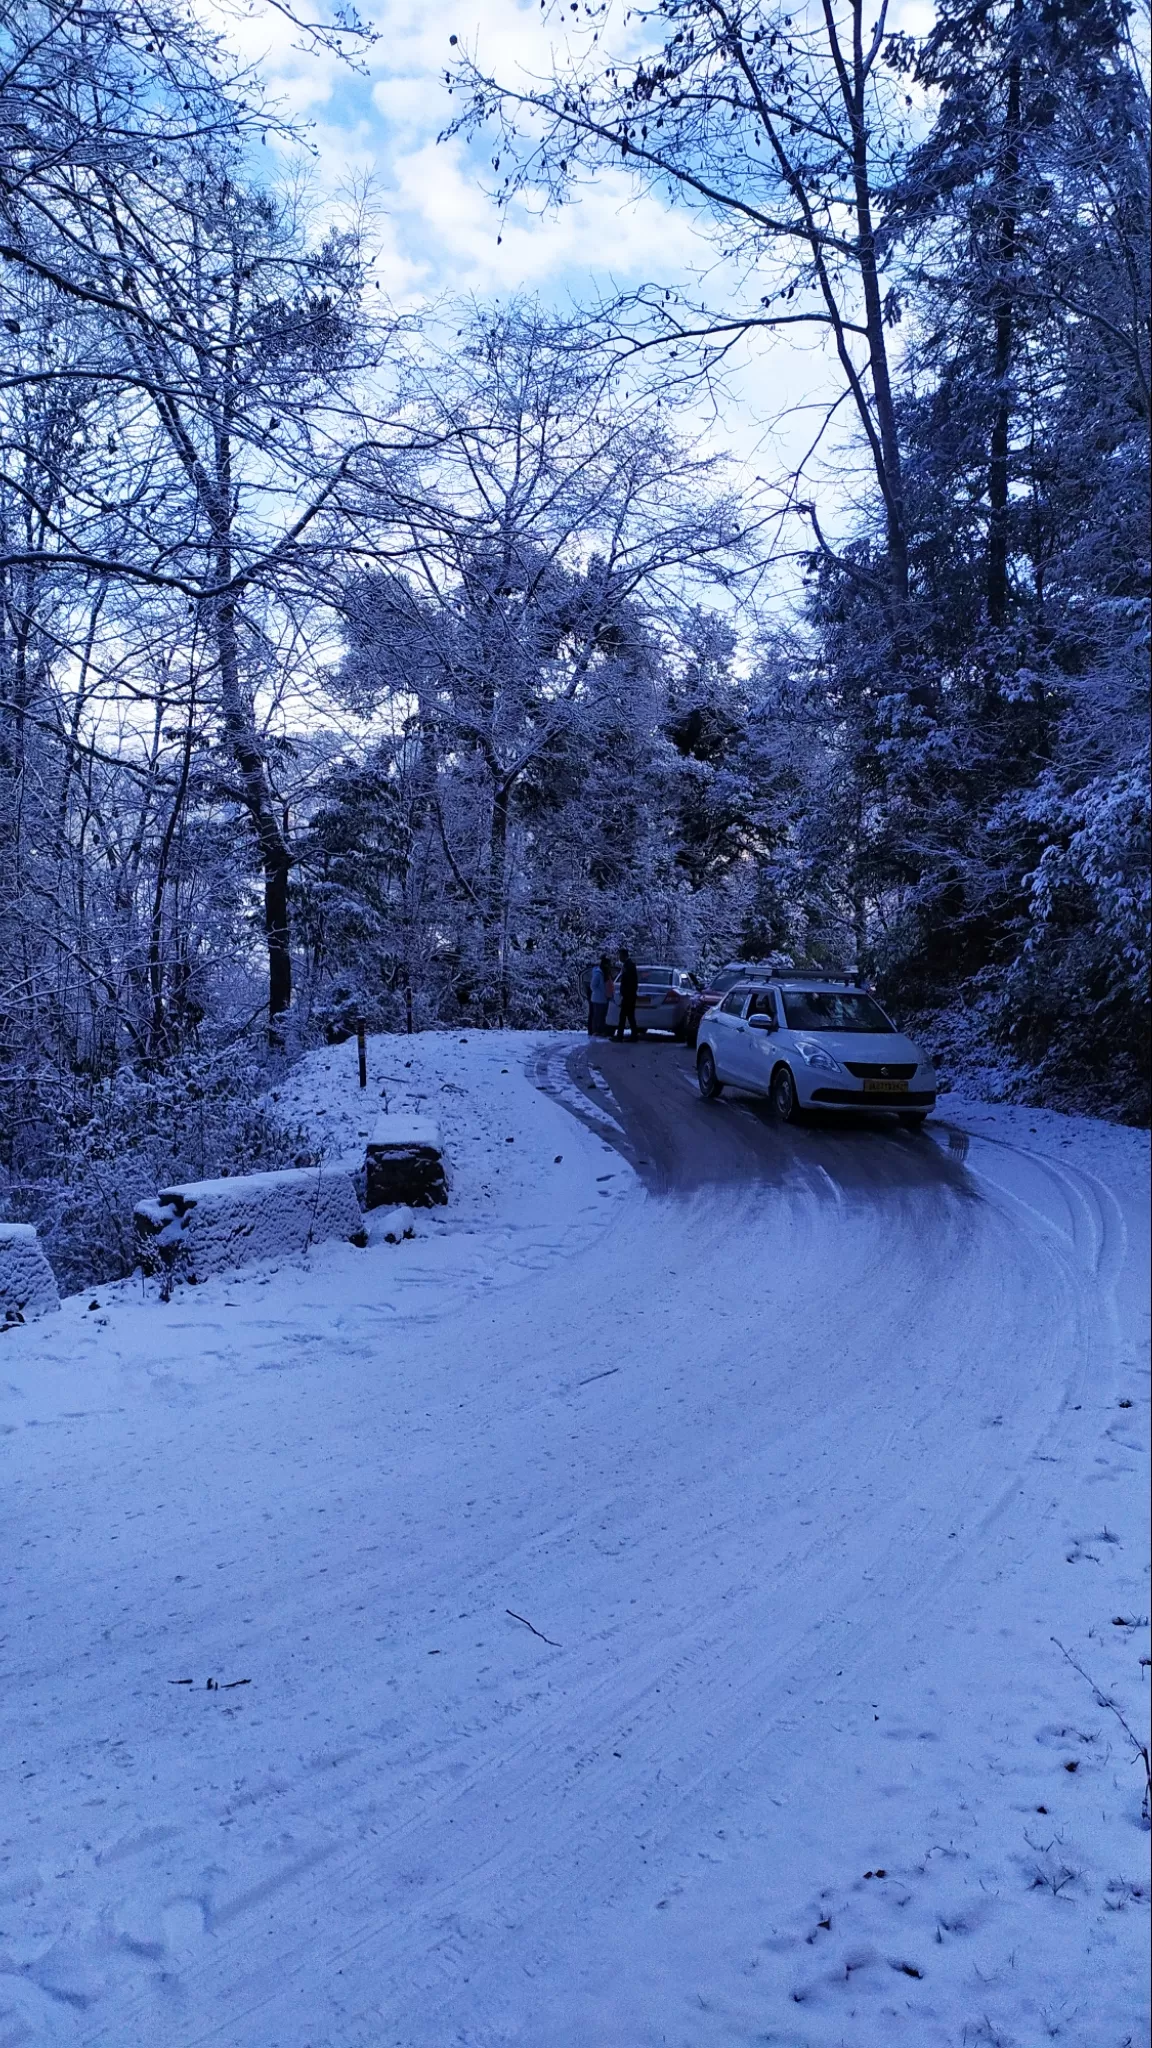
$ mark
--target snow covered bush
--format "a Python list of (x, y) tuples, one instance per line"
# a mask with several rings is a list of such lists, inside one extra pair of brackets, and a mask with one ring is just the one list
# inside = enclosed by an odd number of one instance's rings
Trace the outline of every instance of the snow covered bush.
[(0, 1222), (0, 1327), (29, 1319), (59, 1306), (55, 1279), (41, 1248), (34, 1227), (26, 1224)]
[(1029, 933), (1003, 984), (993, 1026), (1002, 1040), (1028, 1061), (1049, 1099), (1088, 1106), (1116, 1106), (1130, 1122), (1147, 1122), (1149, 1113), (1150, 856), (1152, 849), (1148, 761), (1147, 757), (1064, 798), (1042, 788), (1029, 803), (1029, 814), (1052, 838), (1030, 878)]
[(313, 1161), (305, 1132), (281, 1123), (263, 1094), (271, 1075), (247, 1045), (185, 1055), (157, 1068), (142, 1071), (125, 1064), (110, 1078), (92, 1085), (79, 1076), (45, 1072), (28, 1075), (22, 1122), (12, 1136), (6, 1183), (0, 1194), (12, 1219), (35, 1223), (63, 1293), (130, 1273), (138, 1260), (132, 1211), (161, 1186), (225, 1174), (292, 1167)]

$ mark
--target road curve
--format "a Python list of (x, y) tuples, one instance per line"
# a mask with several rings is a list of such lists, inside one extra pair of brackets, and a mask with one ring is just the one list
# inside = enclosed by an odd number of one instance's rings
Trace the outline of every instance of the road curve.
[[(1039, 2040), (1016, 1987), (1026, 1975), (1079, 2048), (1117, 2048), (1140, 1998), (1122, 1874), (1140, 1844), (1137, 1779), (1093, 1695), (1053, 1644), (1089, 1641), (1091, 1678), (1118, 1670), (1139, 1600), (1129, 1346), (1115, 1291), (1129, 1259), (1126, 1221), (1108, 1190), (1069, 1165), (975, 1136), (965, 1164), (941, 1123), (916, 1136), (881, 1120), (784, 1128), (739, 1095), (701, 1104), (686, 1053), (666, 1043), (576, 1045), (559, 1036), (526, 1044), (534, 1080), (636, 1164), (643, 1186), (538, 1099), (518, 1129), (550, 1160), (580, 1149), (590, 1200), (570, 1218), (509, 1215), (485, 1242), (468, 1230), (395, 1248), (395, 1265), (336, 1247), (260, 1294), (261, 1279), (198, 1290), (169, 1307), (123, 1300), (102, 1327), (17, 1332), (4, 1363), (27, 1377), (20, 1492), (4, 1500), (14, 1589), (6, 1654), (20, 1772), (7, 1804), (29, 1820), (0, 1895), (27, 1930), (0, 1955), (0, 2048), (662, 2048), (956, 2048), (964, 2040)], [(64, 1344), (89, 1345), (80, 1400)]]
[(782, 1125), (766, 1100), (728, 1087), (720, 1101), (704, 1102), (696, 1084), (694, 1054), (668, 1039), (649, 1039), (639, 1042), (592, 1041), (567, 1055), (567, 1074), (590, 1103), (602, 1105), (610, 1098), (628, 1141), (626, 1148), (642, 1180), (653, 1194), (689, 1194), (715, 1184), (752, 1183), (803, 1186), (815, 1194), (845, 1196), (948, 1193), (972, 1196), (975, 1187), (963, 1164), (968, 1140), (935, 1119), (925, 1132), (910, 1132), (884, 1113), (812, 1116), (796, 1126)]

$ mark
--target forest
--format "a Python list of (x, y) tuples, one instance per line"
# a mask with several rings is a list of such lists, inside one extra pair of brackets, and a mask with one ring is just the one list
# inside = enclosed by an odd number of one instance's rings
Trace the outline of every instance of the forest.
[[(705, 968), (734, 957), (864, 966), (957, 1083), (1136, 1123), (1148, 1120), (1149, 99), (1147, 66), (1123, 0), (939, 0), (930, 31), (915, 38), (847, 0), (787, 12), (770, 0), (662, 0), (632, 19), (595, 6), (550, 80), (490, 75), (471, 46), (445, 50), (444, 130), (479, 146), (501, 203), (561, 211), (610, 170), (689, 216), (709, 259), (693, 289), (662, 277), (575, 310), (532, 295), (395, 307), (378, 284), (372, 197), (319, 184), (291, 123), (201, 13), (149, 0), (0, 0), (0, 1214), (37, 1223), (65, 1285), (132, 1270), (131, 1205), (167, 1178), (302, 1160), (305, 1139), (276, 1115), (277, 1078), (303, 1049), (350, 1032), (582, 1023), (584, 969), (606, 947)], [(814, 389), (777, 462), (745, 460), (734, 389), (756, 350), (809, 347)], [(363, 63), (364, 32), (342, 15), (298, 32)]]

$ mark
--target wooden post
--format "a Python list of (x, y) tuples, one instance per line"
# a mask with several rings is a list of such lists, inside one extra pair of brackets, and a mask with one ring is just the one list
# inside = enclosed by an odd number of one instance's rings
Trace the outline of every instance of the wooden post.
[(363, 1019), (357, 1019), (356, 1034), (358, 1054), (359, 1078), (359, 1085), (362, 1090), (367, 1088), (366, 1029)]

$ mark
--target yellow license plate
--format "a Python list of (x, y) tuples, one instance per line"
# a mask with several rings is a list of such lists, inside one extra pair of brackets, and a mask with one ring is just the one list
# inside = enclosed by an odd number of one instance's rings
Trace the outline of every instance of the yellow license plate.
[(863, 1083), (863, 1090), (867, 1093), (882, 1093), (887, 1094), (908, 1092), (908, 1081), (896, 1079), (865, 1079)]

